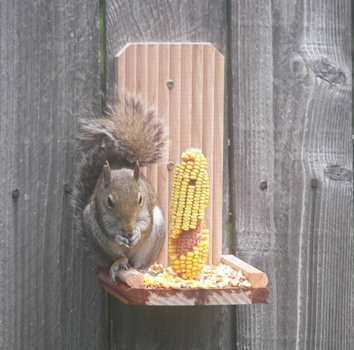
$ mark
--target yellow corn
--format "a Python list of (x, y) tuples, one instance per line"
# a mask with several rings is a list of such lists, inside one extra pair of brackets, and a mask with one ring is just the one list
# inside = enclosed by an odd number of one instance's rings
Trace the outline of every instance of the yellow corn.
[(174, 272), (184, 279), (188, 279), (195, 278), (199, 275), (205, 264), (207, 259), (209, 246), (209, 232), (204, 226), (204, 222), (205, 210), (207, 206), (209, 197), (209, 182), (207, 170), (207, 160), (199, 149), (192, 148), (185, 151), (182, 155), (181, 163), (176, 165), (174, 174), (170, 208), (169, 243), (169, 257), (171, 266)]

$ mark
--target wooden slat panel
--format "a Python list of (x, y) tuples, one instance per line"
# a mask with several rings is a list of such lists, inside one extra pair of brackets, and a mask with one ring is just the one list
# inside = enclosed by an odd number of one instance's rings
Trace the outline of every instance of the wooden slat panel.
[[(232, 175), (231, 181), (232, 191), (231, 199), (234, 210), (233, 224), (237, 233), (235, 248), (239, 257), (267, 272), (270, 282), (270, 305), (264, 308), (236, 308), (237, 347), (244, 349), (354, 349), (354, 343), (352, 298), (353, 294), (352, 168), (351, 111), (351, 68), (350, 1), (314, 1), (308, 2), (255, 1), (249, 2), (231, 2), (231, 52), (233, 84), (233, 149), (231, 157)], [(259, 187), (262, 181), (267, 181), (267, 187)]]
[[(170, 74), (170, 48), (166, 45), (158, 45), (159, 63), (157, 93), (158, 91), (158, 110), (160, 116), (165, 116), (169, 114), (170, 105), (169, 92), (165, 86), (166, 82), (169, 78)], [(164, 162), (158, 165), (158, 177), (159, 185), (157, 193), (162, 209), (166, 223), (166, 229), (168, 229), (169, 215), (168, 211), (169, 201), (169, 171)], [(168, 240), (166, 239), (161, 253), (158, 262), (167, 265), (168, 261)], [(168, 117), (163, 120), (168, 131), (170, 128), (170, 122)], [(166, 159), (167, 161), (169, 155), (167, 153)]]
[[(158, 86), (159, 72), (159, 46), (153, 44), (146, 47), (147, 52), (146, 53), (146, 61), (147, 79), (146, 83), (149, 83), (150, 86)], [(149, 104), (153, 106), (159, 106), (158, 95), (158, 89), (152, 89), (147, 87), (143, 87), (145, 88), (141, 90), (147, 92), (145, 104), (149, 101)], [(147, 174), (150, 181), (155, 188), (157, 188), (158, 180), (158, 166), (154, 167), (149, 167), (147, 170)]]
[[(180, 124), (180, 150), (184, 150), (191, 147), (191, 136), (194, 132), (194, 129), (192, 129), (193, 112), (192, 97), (192, 83), (194, 75), (192, 63), (193, 45), (191, 44), (183, 44), (182, 46), (181, 59), (180, 63), (181, 67), (181, 83), (180, 87), (181, 91), (181, 99), (179, 102), (181, 106), (181, 110), (180, 113), (181, 117)], [(175, 106), (171, 106), (172, 108)]]
[[(232, 105), (232, 130), (231, 134), (232, 152), (230, 159), (230, 166), (231, 170), (230, 181), (231, 190), (230, 201), (232, 208), (232, 224), (234, 228), (236, 256), (267, 273), (269, 278), (270, 300), (281, 297), (276, 290), (279, 282), (274, 280), (274, 264), (270, 250), (276, 231), (274, 227), (274, 190), (276, 186), (274, 182), (274, 156), (273, 97), (272, 30), (272, 9), (271, 1), (257, 1), (248, 2), (233, 2), (231, 19), (232, 31), (231, 46), (232, 82), (233, 86)], [(274, 327), (277, 311), (276, 302), (267, 309), (261, 307), (236, 310), (237, 323), (236, 328), (238, 344), (242, 344), (239, 348), (252, 349), (289, 349), (286, 344), (277, 344), (278, 329), (285, 325), (281, 323)], [(263, 192), (260, 188), (260, 183), (266, 180), (269, 188)], [(281, 333), (288, 334), (283, 328)], [(294, 299), (289, 296), (288, 302)], [(279, 314), (284, 312), (279, 309)]]
[[(169, 92), (169, 114), (166, 116), (169, 120), (169, 138), (170, 142), (169, 155), (168, 161), (172, 161), (175, 165), (179, 161), (181, 145), (181, 141), (180, 137), (181, 133), (181, 118), (183, 117), (181, 114), (181, 103), (180, 105), (181, 97), (181, 44), (169, 44), (170, 50), (170, 78), (168, 78), (174, 82), (174, 86)], [(172, 184), (172, 177), (170, 171), (169, 176), (169, 192), (171, 192)], [(165, 211), (168, 212), (170, 208), (165, 208)], [(168, 199), (167, 203), (170, 203), (170, 200)]]
[[(213, 253), (213, 243), (215, 239), (220, 239), (222, 236), (216, 231), (214, 231), (213, 224), (213, 191), (215, 187), (214, 180), (214, 173), (218, 171), (214, 167), (214, 157), (213, 153), (214, 147), (214, 101), (215, 97), (214, 74), (214, 63), (215, 53), (211, 46), (204, 46), (203, 63), (203, 123), (202, 127), (203, 133), (203, 143), (201, 147), (208, 161), (208, 172), (210, 184), (211, 185), (210, 190), (209, 201), (211, 205), (208, 205), (206, 212), (206, 218), (207, 226), (212, 234), (209, 247), (209, 263), (213, 261), (212, 251)], [(222, 191), (222, 187), (218, 189)]]
[[(98, 40), (98, 2), (91, 0), (69, 0), (64, 3), (50, 0), (2, 1), (0, 8), (0, 55), (1, 59), (0, 100), (0, 198), (0, 348), (6, 350), (24, 349), (28, 350), (49, 349), (107, 349), (105, 326), (104, 293), (95, 275), (96, 267), (84, 251), (82, 239), (74, 223), (68, 194), (62, 189), (65, 183), (72, 183), (74, 171), (73, 142), (77, 118), (101, 114)], [(20, 196), (15, 200), (11, 196), (12, 190), (18, 188)]]
[[(125, 83), (124, 90), (134, 94), (136, 93), (136, 86), (137, 82), (136, 81), (137, 74), (136, 59), (136, 55), (137, 47), (135, 44), (134, 46), (130, 46), (126, 48), (125, 61), (125, 80), (124, 78)], [(118, 89), (118, 91), (121, 90), (120, 84), (119, 80), (117, 83)]]
[[(136, 55), (134, 60), (133, 56), (132, 59), (131, 65), (135, 70), (135, 77), (131, 76), (132, 77), (125, 82), (136, 79), (135, 80), (135, 93), (138, 94), (143, 91), (140, 98), (145, 106), (147, 102), (148, 94), (151, 96), (152, 95), (147, 92), (151, 89), (148, 89), (148, 85), (150, 85), (150, 81), (147, 80), (148, 74), (148, 66), (147, 64), (149, 60), (149, 68), (150, 66), (150, 60), (152, 59), (156, 61), (153, 57), (148, 56), (148, 46), (140, 44), (134, 47), (134, 49), (130, 46), (130, 50), (136, 50)], [(127, 91), (130, 86), (126, 86)]]
[[(200, 129), (203, 124), (203, 112), (204, 97), (202, 93), (200, 93), (203, 89), (203, 80), (204, 76), (203, 72), (204, 68), (204, 45), (193, 45), (193, 72), (194, 72), (192, 84), (193, 110), (192, 129), (196, 130)], [(191, 141), (193, 147), (202, 147), (203, 143), (203, 132), (193, 132)]]
[(115, 75), (116, 87), (118, 96), (124, 96), (125, 92), (126, 80), (125, 82), (126, 76), (126, 55), (119, 55), (116, 57), (115, 66)]
[[(213, 186), (210, 191), (213, 191), (213, 232), (218, 232), (223, 226), (222, 220), (224, 216), (219, 214), (220, 210), (224, 212), (226, 208), (223, 207), (223, 196), (225, 189), (223, 182), (223, 178), (221, 169), (223, 169), (224, 157), (225, 136), (223, 131), (224, 125), (219, 121), (223, 119), (224, 109), (224, 57), (219, 52), (215, 52), (215, 58), (214, 81), (215, 91), (214, 96), (215, 100), (214, 109), (214, 123), (213, 127), (214, 131), (213, 167), (215, 171)], [(217, 233), (213, 238), (212, 252), (213, 260), (216, 264), (220, 262), (220, 255), (222, 252), (222, 240), (218, 238)]]
[[(137, 93), (148, 106), (154, 106), (166, 121), (169, 128), (170, 147), (168, 161), (179, 162), (181, 153), (191, 146), (201, 148), (209, 163), (209, 174), (211, 187), (209, 204), (206, 215), (207, 226), (213, 236), (210, 246), (209, 262), (220, 262), (222, 239), (222, 192), (223, 150), (223, 90), (224, 86), (223, 75), (223, 57), (211, 44), (156, 44), (136, 44), (132, 43), (117, 55), (117, 76), (122, 80), (117, 82), (119, 92), (124, 91)], [(156, 165), (147, 171), (147, 176), (156, 188), (164, 213), (168, 213), (169, 193), (166, 189), (166, 182), (160, 180)], [(160, 62), (169, 63), (169, 71), (159, 69)], [(162, 253), (159, 261), (167, 263), (166, 244), (165, 249)], [(172, 80), (175, 85), (170, 90), (167, 85), (168, 80)], [(118, 62), (125, 63), (125, 77)], [(171, 190), (172, 172), (169, 172), (169, 190)], [(216, 192), (217, 202), (212, 201)], [(162, 94), (164, 98), (158, 99), (158, 94)], [(136, 73), (132, 72), (132, 66), (136, 68)], [(159, 77), (160, 71), (164, 78)], [(166, 173), (161, 175), (165, 177)]]

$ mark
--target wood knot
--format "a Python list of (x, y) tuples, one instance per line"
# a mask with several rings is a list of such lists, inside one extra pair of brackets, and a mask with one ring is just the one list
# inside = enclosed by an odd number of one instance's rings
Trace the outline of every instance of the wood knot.
[(332, 62), (330, 62), (328, 58), (320, 58), (322, 59), (315, 60), (312, 65), (313, 73), (314, 71), (315, 76), (329, 83), (334, 84), (345, 84), (346, 82), (346, 76), (344, 72)]

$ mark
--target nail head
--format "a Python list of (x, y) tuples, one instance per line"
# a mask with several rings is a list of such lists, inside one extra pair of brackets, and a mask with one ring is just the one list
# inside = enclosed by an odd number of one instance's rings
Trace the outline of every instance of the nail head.
[(64, 186), (64, 191), (67, 193), (73, 192), (71, 191), (73, 190), (71, 185), (70, 183), (66, 183)]
[(313, 188), (317, 188), (318, 186), (318, 180), (316, 179), (312, 179), (311, 182), (311, 187)]
[(174, 87), (174, 83), (175, 84), (173, 80), (168, 80), (167, 82), (167, 86), (170, 90), (171, 89)]
[(167, 165), (167, 168), (170, 172), (174, 167), (175, 165), (173, 161), (169, 161)]
[(20, 191), (17, 189), (16, 189), (12, 191), (12, 196), (14, 199), (18, 199), (20, 195)]
[(267, 189), (267, 183), (268, 182), (264, 181), (260, 183), (260, 189), (263, 190)]

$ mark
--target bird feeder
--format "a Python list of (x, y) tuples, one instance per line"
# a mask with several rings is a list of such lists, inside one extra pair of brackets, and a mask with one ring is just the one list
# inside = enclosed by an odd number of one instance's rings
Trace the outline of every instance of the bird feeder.
[[(170, 144), (168, 158), (165, 162), (146, 169), (146, 175), (155, 188), (167, 224), (169, 220), (169, 209), (174, 167), (179, 162), (181, 154), (190, 147), (201, 149), (209, 163), (208, 172), (210, 184), (209, 204), (206, 210), (206, 225), (210, 233), (209, 240), (208, 265), (226, 264), (241, 272), (251, 284), (250, 288), (231, 287), (219, 288), (182, 289), (146, 288), (142, 283), (142, 275), (134, 270), (120, 271), (120, 282), (112, 282), (108, 270), (99, 269), (98, 275), (106, 291), (126, 304), (153, 305), (221, 305), (267, 303), (269, 292), (267, 288), (268, 278), (263, 272), (232, 255), (222, 255), (222, 222), (224, 118), (224, 56), (210, 43), (131, 43), (124, 47), (116, 56), (116, 82), (118, 96), (122, 96), (127, 92), (140, 96), (144, 104), (155, 108), (168, 128)], [(158, 262), (168, 267), (168, 238), (166, 240)]]

